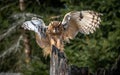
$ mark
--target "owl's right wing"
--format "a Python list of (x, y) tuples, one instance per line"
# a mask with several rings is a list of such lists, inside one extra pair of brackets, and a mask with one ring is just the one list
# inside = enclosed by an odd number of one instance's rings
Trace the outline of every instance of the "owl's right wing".
[(32, 20), (24, 22), (22, 26), (20, 26), (26, 30), (30, 30), (35, 32), (36, 36), (36, 41), (38, 45), (42, 48), (44, 48), (50, 45), (48, 36), (46, 34), (47, 27), (42, 19), (41, 19), (34, 17), (33, 16)]

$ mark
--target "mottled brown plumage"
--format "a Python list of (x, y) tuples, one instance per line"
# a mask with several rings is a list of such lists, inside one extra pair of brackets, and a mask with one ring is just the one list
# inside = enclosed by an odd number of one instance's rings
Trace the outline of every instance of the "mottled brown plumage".
[(69, 42), (69, 38), (70, 39), (76, 38), (75, 37), (78, 33), (79, 32), (83, 33), (84, 34), (89, 34), (94, 32), (94, 30), (95, 32), (97, 27), (98, 29), (101, 21), (100, 16), (102, 14), (96, 13), (98, 12), (91, 11), (87, 10), (89, 11), (76, 11), (67, 13), (64, 17), (62, 22), (58, 21), (54, 21), (50, 22), (51, 23), (47, 26), (46, 27), (44, 23), (41, 19), (37, 18), (33, 18), (31, 21), (27, 21), (21, 26), (25, 29), (34, 31), (36, 34), (36, 41), (40, 47), (44, 49), (43, 52), (45, 56), (50, 54), (51, 53), (52, 45), (56, 46), (60, 51), (63, 51), (64, 49), (64, 43), (65, 41)]

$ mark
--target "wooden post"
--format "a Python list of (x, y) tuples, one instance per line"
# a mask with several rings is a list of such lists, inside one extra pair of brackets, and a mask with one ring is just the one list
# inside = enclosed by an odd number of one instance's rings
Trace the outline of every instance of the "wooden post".
[(68, 75), (68, 67), (66, 58), (64, 52), (60, 52), (60, 50), (53, 45), (52, 47), (52, 51), (50, 61), (50, 75)]
[(56, 47), (53, 45), (52, 47), (52, 51), (50, 59), (50, 75), (89, 75), (88, 67), (78, 67), (73, 65), (69, 66), (68, 66), (66, 57), (64, 52), (60, 52), (60, 50)]

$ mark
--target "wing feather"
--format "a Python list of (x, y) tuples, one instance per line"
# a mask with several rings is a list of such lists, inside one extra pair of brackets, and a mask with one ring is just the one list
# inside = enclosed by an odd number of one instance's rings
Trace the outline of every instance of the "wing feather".
[(47, 27), (42, 19), (41, 19), (34, 17), (33, 16), (32, 20), (24, 22), (22, 26), (24, 29), (34, 31), (36, 36), (36, 41), (38, 45), (42, 48), (48, 47), (50, 45), (48, 36), (46, 34)]
[(92, 11), (88, 10), (86, 11), (80, 11), (70, 12), (65, 15), (63, 20), (62, 23), (63, 26), (65, 30), (64, 35), (64, 40), (68, 39), (66, 40), (74, 38), (77, 34), (79, 32), (84, 33), (82, 34), (87, 34), (94, 33), (96, 30), (97, 27), (98, 29), (101, 21), (100, 16), (102, 14)]

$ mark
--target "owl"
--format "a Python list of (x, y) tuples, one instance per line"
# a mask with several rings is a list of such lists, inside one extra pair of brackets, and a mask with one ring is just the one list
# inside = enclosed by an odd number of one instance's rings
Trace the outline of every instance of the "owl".
[(43, 20), (36, 17), (34, 17), (29, 21), (24, 22), (22, 25), (23, 28), (27, 30), (30, 30), (35, 32), (36, 41), (37, 43), (43, 50), (44, 55), (46, 56), (51, 54), (53, 44), (56, 47), (62, 52), (64, 51), (64, 43), (66, 42), (70, 42), (70, 39), (74, 39), (75, 37), (79, 32), (83, 34), (87, 35), (91, 33), (94, 33), (99, 26), (101, 21), (101, 20), (100, 16), (103, 15), (94, 11), (88, 10), (85, 11), (72, 11), (66, 14), (65, 15), (62, 21), (52, 21), (48, 24), (50, 25), (45, 25), (44, 21)]

